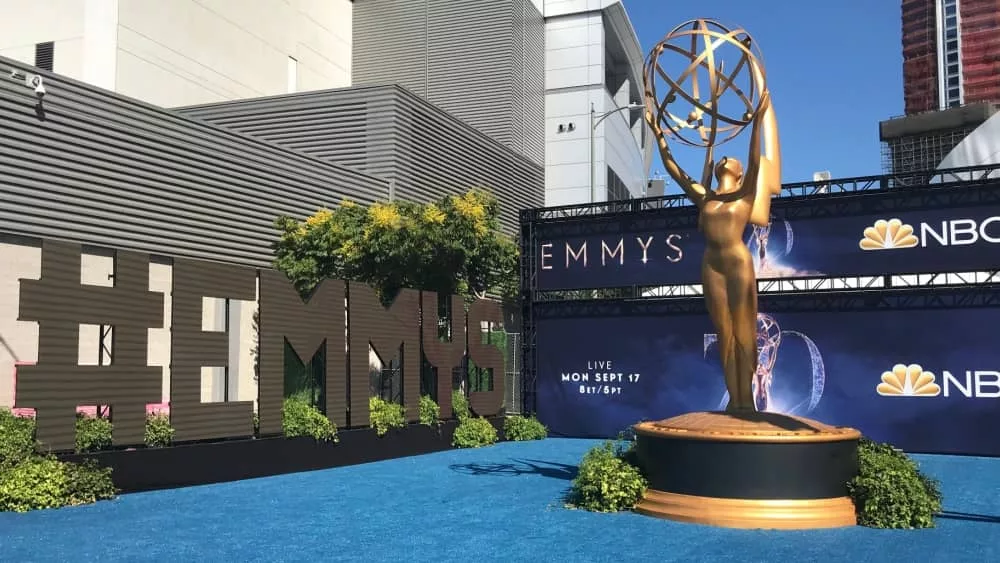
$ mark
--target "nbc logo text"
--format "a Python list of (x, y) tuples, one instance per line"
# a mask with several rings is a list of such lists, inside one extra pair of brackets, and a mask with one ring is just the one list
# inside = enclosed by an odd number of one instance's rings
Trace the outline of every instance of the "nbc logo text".
[(943, 370), (941, 386), (936, 381), (936, 376), (933, 372), (927, 371), (917, 364), (897, 364), (890, 370), (882, 373), (880, 382), (875, 389), (879, 395), (890, 397), (914, 397), (961, 396), (969, 398), (1000, 398), (1000, 372), (989, 370), (966, 370), (964, 374)]
[(912, 225), (908, 224), (897, 218), (877, 220), (873, 226), (865, 228), (859, 247), (865, 251), (899, 249), (936, 245), (945, 247), (970, 245), (983, 241), (989, 243), (1000, 243), (1000, 216), (993, 216), (980, 221), (967, 218), (959, 218), (941, 221), (938, 225), (925, 222), (919, 223), (919, 236)]

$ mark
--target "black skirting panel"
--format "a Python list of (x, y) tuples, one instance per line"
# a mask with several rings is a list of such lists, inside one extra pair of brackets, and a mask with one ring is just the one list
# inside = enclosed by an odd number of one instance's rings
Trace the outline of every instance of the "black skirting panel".
[(821, 499), (841, 497), (847, 495), (846, 484), (858, 474), (857, 440), (818, 442), (735, 442), (657, 437), (639, 435), (637, 442), (637, 454), (651, 488), (665, 492), (704, 497), (752, 500), (779, 499)]
[[(152, 448), (60, 455), (62, 461), (77, 462), (92, 458), (103, 466), (112, 468), (112, 479), (122, 493), (126, 493), (218, 483), (373, 462), (402, 457), (431, 453), (450, 449), (457, 421), (446, 421), (438, 429), (422, 425), (410, 425), (401, 429), (393, 429), (380, 438), (372, 429), (345, 430), (339, 432), (340, 443), (317, 442), (310, 438), (288, 438), (280, 437), (182, 445), (163, 448)], [(503, 418), (490, 419), (502, 437)]]

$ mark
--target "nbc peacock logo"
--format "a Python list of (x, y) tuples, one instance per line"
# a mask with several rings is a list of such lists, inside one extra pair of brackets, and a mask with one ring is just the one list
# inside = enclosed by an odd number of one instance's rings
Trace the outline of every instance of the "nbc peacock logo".
[(881, 381), (877, 386), (876, 390), (879, 395), (886, 396), (911, 397), (935, 397), (941, 393), (941, 388), (935, 381), (936, 377), (932, 372), (923, 370), (922, 366), (915, 364), (906, 365), (902, 364), (896, 364), (891, 371), (884, 371), (881, 377)]
[(862, 250), (882, 250), (916, 247), (919, 241), (911, 225), (903, 223), (900, 219), (893, 218), (888, 220), (881, 219), (875, 222), (874, 225), (865, 229), (863, 237), (858, 244)]

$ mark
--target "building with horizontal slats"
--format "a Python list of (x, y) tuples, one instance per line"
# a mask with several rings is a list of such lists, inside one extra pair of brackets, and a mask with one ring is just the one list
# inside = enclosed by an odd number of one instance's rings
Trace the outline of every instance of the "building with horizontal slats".
[(352, 81), (355, 86), (392, 83), (399, 84), (538, 164), (545, 163), (544, 49), (545, 33), (540, 0), (355, 0), (353, 10)]
[[(275, 234), (273, 224), (277, 215), (307, 216), (323, 205), (335, 205), (347, 197), (364, 204), (389, 197), (389, 182), (384, 178), (170, 111), (55, 74), (0, 58), (0, 123), (4, 123), (0, 163), (0, 231), (25, 236), (63, 239), (97, 245), (259, 266), (270, 265)], [(40, 75), (47, 93), (40, 101), (23, 79)], [(12, 69), (25, 78), (9, 79)]]
[(489, 189), (500, 201), (503, 227), (511, 236), (517, 232), (519, 210), (543, 206), (544, 174), (543, 167), (401, 86), (389, 85), (347, 88), (219, 103), (176, 109), (180, 114), (199, 119), (387, 180), (392, 186), (391, 199), (431, 203), (446, 194), (460, 194), (473, 187)]
[[(0, 407), (13, 405), (13, 366), (37, 361), (38, 323), (19, 320), (19, 279), (39, 279), (41, 239), (84, 245), (78, 279), (85, 285), (111, 285), (117, 267), (110, 248), (151, 254), (150, 290), (171, 294), (172, 262), (168, 257), (189, 258), (256, 267), (271, 267), (278, 215), (306, 216), (348, 198), (363, 204), (390, 198), (390, 181), (325, 159), (199, 120), (5, 58), (0, 58), (0, 317)], [(250, 351), (255, 338), (251, 324), (257, 302), (217, 299), (205, 305), (204, 325), (230, 333), (233, 353), (228, 366), (218, 367), (202, 381), (202, 401), (251, 400), (256, 394)], [(107, 327), (80, 325), (80, 365), (104, 365)], [(150, 330), (149, 363), (163, 367), (165, 402), (170, 360), (170, 310), (166, 310), (163, 328)], [(39, 99), (32, 84), (40, 77), (46, 95)]]

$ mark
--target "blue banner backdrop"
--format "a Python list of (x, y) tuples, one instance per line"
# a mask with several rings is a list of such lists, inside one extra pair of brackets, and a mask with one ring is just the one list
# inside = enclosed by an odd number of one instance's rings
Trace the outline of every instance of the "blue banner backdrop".
[[(968, 309), (760, 314), (759, 321), (760, 373), (769, 376), (768, 410), (804, 416), (831, 424), (855, 427), (873, 439), (889, 442), (908, 451), (989, 455), (1000, 455), (996, 431), (1000, 424), (1000, 351), (992, 328), (1000, 324), (1000, 309)], [(539, 419), (556, 435), (579, 437), (613, 437), (638, 421), (663, 419), (688, 412), (723, 409), (727, 399), (712, 328), (708, 317), (687, 315), (670, 317), (542, 318), (537, 323), (537, 407)]]
[[(781, 209), (777, 209), (768, 228), (748, 228), (744, 239), (754, 256), (759, 278), (787, 278), (925, 273), (992, 269), (1000, 263), (1000, 211), (995, 207), (969, 207), (892, 213), (881, 215), (862, 215), (794, 220), (783, 220)], [(536, 245), (538, 290), (546, 290), (700, 283), (701, 260), (704, 249), (703, 236), (694, 227), (665, 231), (644, 229), (633, 215), (625, 215), (620, 219), (580, 219), (600, 224), (594, 228), (568, 228), (569, 222), (537, 225)], [(574, 236), (565, 234), (573, 231), (587, 233)]]

